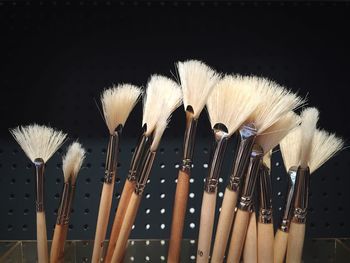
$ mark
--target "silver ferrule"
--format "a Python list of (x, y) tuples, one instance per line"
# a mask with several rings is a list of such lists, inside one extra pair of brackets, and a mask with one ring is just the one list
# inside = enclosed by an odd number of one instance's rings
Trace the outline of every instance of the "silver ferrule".
[(35, 188), (36, 186), (36, 211), (39, 212), (43, 212), (44, 210), (44, 173), (45, 165), (44, 160), (40, 158), (36, 158), (34, 161), (35, 169), (36, 183)]
[(56, 224), (61, 225), (65, 225), (69, 223), (70, 215), (70, 213), (75, 192), (75, 185), (74, 183), (73, 185), (71, 181), (64, 183), (61, 199), (57, 217)]
[(270, 173), (270, 169), (264, 164), (262, 164), (260, 169), (259, 176), (259, 215), (258, 220), (259, 222), (264, 224), (268, 224), (272, 223), (272, 187)]
[(204, 190), (209, 193), (212, 193), (216, 191), (218, 183), (218, 179), (223, 161), (226, 148), (229, 137), (228, 135), (227, 128), (222, 124), (216, 124), (213, 129), (214, 133), (214, 141), (213, 146), (211, 152), (209, 172), (206, 178), (205, 183)]
[(254, 144), (250, 157), (249, 163), (246, 175), (244, 182), (242, 186), (240, 199), (238, 204), (238, 208), (244, 211), (248, 211), (250, 210), (252, 205), (253, 205), (253, 197), (257, 179), (261, 163), (262, 163), (263, 152), (262, 148), (258, 145)]
[(246, 173), (249, 161), (250, 156), (253, 146), (257, 134), (257, 130), (253, 124), (246, 124), (241, 127), (239, 131), (239, 139), (235, 153), (235, 157), (234, 155), (232, 170), (227, 187), (231, 190), (236, 192), (239, 191), (240, 185), (242, 180), (242, 176)]
[(196, 128), (197, 128), (198, 120), (193, 117), (194, 116), (193, 111), (191, 106), (187, 106), (186, 113), (186, 128), (184, 137), (183, 150), (183, 158), (182, 163), (180, 169), (184, 171), (189, 170), (192, 168), (192, 162), (195, 144)]
[(286, 204), (284, 210), (282, 221), (280, 226), (279, 229), (284, 232), (289, 232), (290, 223), (293, 215), (293, 209), (294, 200), (295, 184), (297, 176), (297, 172), (298, 166), (294, 166), (289, 169), (288, 174), (288, 180), (287, 199)]
[(310, 171), (308, 167), (304, 168), (298, 167), (297, 174), (296, 184), (294, 204), (294, 211), (292, 221), (294, 223), (306, 224), (306, 220), (308, 205), (309, 191), (310, 175)]
[(141, 196), (143, 192), (147, 182), (156, 154), (156, 152), (154, 151), (148, 151), (144, 161), (140, 170), (140, 173), (137, 179), (135, 187), (135, 192), (136, 194)]
[(109, 140), (107, 151), (106, 158), (105, 170), (104, 183), (109, 184), (111, 184), (115, 179), (117, 164), (118, 155), (119, 149), (118, 150), (119, 143), (119, 139), (122, 125), (119, 125), (116, 129), (113, 135), (110, 135)]

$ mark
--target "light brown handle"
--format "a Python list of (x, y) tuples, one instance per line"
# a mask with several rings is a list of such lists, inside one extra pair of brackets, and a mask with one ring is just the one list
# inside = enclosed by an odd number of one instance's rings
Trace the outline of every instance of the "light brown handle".
[(184, 170), (179, 170), (176, 188), (175, 198), (172, 219), (171, 231), (169, 243), (168, 253), (168, 257), (167, 262), (170, 263), (180, 263), (181, 246), (184, 223), (186, 212), (187, 202), (189, 193), (190, 177), (190, 170), (182, 171)]
[(226, 188), (222, 204), (217, 227), (213, 251), (212, 255), (212, 259), (211, 261), (216, 263), (223, 262), (228, 241), (231, 230), (238, 195), (237, 192), (231, 190)]
[(37, 225), (37, 247), (38, 259), (38, 263), (47, 263), (49, 262), (48, 251), (47, 238), (46, 221), (45, 216), (45, 212), (38, 212), (36, 213)]
[(254, 263), (258, 262), (258, 246), (257, 242), (258, 242), (257, 230), (256, 215), (254, 211), (250, 216), (250, 218), (246, 236), (246, 238), (243, 251), (243, 262), (250, 263)]
[(135, 187), (134, 182), (127, 180), (126, 179), (121, 196), (115, 216), (112, 229), (108, 247), (104, 263), (110, 263), (113, 255), (114, 250), (120, 231), (121, 226), (123, 222), (125, 215), (130, 199)]
[(64, 230), (63, 225), (58, 225), (56, 224), (55, 226), (53, 238), (51, 247), (50, 256), (50, 262), (52, 263), (56, 263), (60, 262), (60, 259), (62, 251), (62, 245), (64, 248), (64, 243), (62, 244), (63, 239), (64, 241)]
[(101, 197), (100, 202), (97, 222), (96, 226), (96, 230), (93, 250), (92, 259), (91, 263), (99, 263), (102, 255), (103, 245), (105, 239), (109, 218), (112, 201), (113, 190), (114, 184), (114, 176), (111, 184), (104, 183), (103, 185)]
[(115, 248), (112, 258), (111, 262), (116, 263), (121, 263), (123, 260), (128, 241), (129, 236), (136, 217), (139, 205), (140, 205), (141, 197), (133, 192), (132, 196), (131, 196), (129, 204), (127, 208), (123, 223), (122, 224), (117, 242)]
[(250, 213), (249, 212), (238, 209), (236, 214), (234, 223), (232, 231), (231, 240), (227, 259), (227, 263), (239, 263), (240, 261), (241, 256), (243, 247), (245, 240), (246, 235), (250, 217)]
[(305, 235), (305, 224), (300, 224), (291, 222), (288, 238), (287, 253), (286, 263), (300, 263), (302, 259), (302, 255), (304, 239)]
[(201, 263), (208, 262), (209, 260), (211, 241), (215, 215), (215, 211), (217, 191), (213, 193), (209, 193), (204, 191), (202, 202), (201, 211), (200, 224), (198, 241), (197, 258), (196, 262)]
[(284, 261), (287, 249), (288, 235), (288, 233), (280, 230), (277, 230), (274, 241), (274, 263), (283, 263)]
[(268, 224), (258, 223), (258, 262), (261, 263), (269, 263), (273, 262), (274, 254), (274, 233), (273, 224), (271, 223)]

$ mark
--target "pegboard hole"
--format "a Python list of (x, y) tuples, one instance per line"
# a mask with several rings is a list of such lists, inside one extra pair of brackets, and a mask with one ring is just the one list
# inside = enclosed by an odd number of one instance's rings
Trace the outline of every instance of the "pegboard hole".
[(85, 181), (88, 185), (91, 181), (91, 179), (90, 178), (86, 178)]
[(163, 207), (160, 211), (161, 214), (164, 214), (165, 213), (165, 209)]
[(195, 194), (194, 193), (190, 193), (189, 196), (190, 198), (194, 198), (195, 196)]
[(28, 229), (28, 227), (25, 223), (22, 227), (22, 231), (27, 231)]
[(11, 225), (8, 225), (7, 229), (8, 231), (12, 231), (13, 229), (13, 225), (9, 224)]
[(89, 227), (88, 224), (84, 224), (83, 228), (85, 232), (86, 231), (90, 228)]
[(148, 256), (146, 256), (145, 259), (146, 261), (150, 261), (150, 257)]
[(175, 163), (174, 168), (178, 169), (180, 167), (179, 163)]
[(28, 215), (29, 211), (29, 209), (24, 209), (23, 212), (24, 215)]
[(59, 193), (56, 193), (54, 196), (55, 199), (59, 199), (60, 196)]
[(26, 184), (29, 184), (31, 181), (30, 177), (29, 179), (28, 177), (25, 181)]
[(163, 261), (165, 261), (165, 257), (164, 256), (160, 256), (160, 260)]
[(25, 199), (29, 199), (30, 195), (29, 193), (25, 193), (24, 198)]
[(190, 183), (194, 183), (195, 179), (194, 178), (190, 178)]
[(162, 230), (165, 229), (165, 224), (161, 224), (160, 227)]
[(166, 193), (161, 193), (160, 196), (161, 199), (164, 199), (166, 195), (164, 194)]
[(206, 163), (204, 163), (203, 166), (203, 168), (207, 169), (208, 168), (208, 164)]
[(161, 184), (165, 183), (166, 180), (163, 178), (161, 178), (160, 181)]
[(15, 194), (11, 193), (9, 196), (9, 198), (10, 200), (15, 199)]
[(9, 209), (8, 211), (8, 215), (13, 215), (13, 209)]
[(165, 164), (163, 163), (161, 163), (160, 166), (161, 169), (164, 169), (165, 168)]
[(195, 255), (191, 255), (190, 258), (191, 260), (195, 260), (196, 259)]
[(193, 214), (195, 213), (195, 208), (191, 207), (189, 210), (190, 213)]
[(120, 193), (116, 192), (114, 195), (116, 199), (120, 199), (121, 195)]
[(152, 209), (147, 208), (145, 211), (146, 214), (150, 214), (151, 210)]
[(146, 224), (145, 227), (146, 230), (148, 230), (152, 227), (151, 226), (150, 224)]
[(85, 193), (84, 196), (85, 199), (89, 199), (90, 197), (90, 193)]
[(195, 223), (191, 222), (189, 225), (191, 229), (194, 229), (195, 227)]
[(219, 192), (219, 194), (218, 194), (220, 198), (222, 198), (224, 194), (222, 193), (224, 192)]
[(87, 208), (84, 210), (84, 214), (88, 214), (89, 213), (89, 209)]
[(10, 182), (11, 184), (15, 184), (16, 180), (15, 178), (12, 178)]
[(145, 197), (147, 198), (145, 199), (149, 199), (151, 196), (150, 192), (149, 194), (148, 192)]

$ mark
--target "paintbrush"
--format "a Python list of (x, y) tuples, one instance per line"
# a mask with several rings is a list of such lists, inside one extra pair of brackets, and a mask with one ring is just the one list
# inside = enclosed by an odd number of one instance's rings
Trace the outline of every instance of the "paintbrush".
[(39, 263), (47, 263), (49, 259), (48, 257), (47, 234), (44, 201), (44, 174), (45, 164), (63, 143), (66, 137), (66, 134), (49, 127), (48, 127), (35, 124), (27, 126), (23, 126), (10, 130), (11, 133), (23, 150), (27, 156), (33, 163), (35, 167), (36, 185), (35, 195), (36, 199), (36, 212), (37, 234), (37, 254)]
[(76, 180), (83, 161), (85, 158), (85, 151), (82, 147), (78, 142), (73, 142), (69, 147), (66, 154), (63, 158), (62, 166), (64, 178), (64, 184), (61, 197), (53, 238), (51, 247), (50, 260), (51, 263), (64, 262), (64, 246), (65, 242), (70, 218), (70, 214), (74, 196), (76, 185)]
[(113, 191), (116, 173), (119, 139), (124, 125), (131, 111), (137, 102), (139, 97), (140, 97), (141, 91), (138, 87), (128, 84), (120, 84), (104, 91), (101, 96), (101, 100), (104, 120), (107, 126), (110, 135), (107, 149), (104, 181), (102, 189), (95, 234), (94, 244), (92, 256), (92, 263), (96, 263), (100, 262), (101, 257), (108, 224), (110, 211), (112, 202)]

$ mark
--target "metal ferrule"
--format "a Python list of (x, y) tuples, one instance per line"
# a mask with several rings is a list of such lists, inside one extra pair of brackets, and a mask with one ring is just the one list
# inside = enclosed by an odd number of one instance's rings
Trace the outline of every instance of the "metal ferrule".
[(75, 192), (75, 185), (73, 185), (70, 181), (65, 183), (64, 184), (61, 199), (57, 217), (56, 224), (61, 225), (65, 225), (69, 223), (70, 213), (74, 196)]
[(195, 144), (196, 129), (197, 127), (198, 120), (193, 118), (193, 110), (191, 106), (187, 106), (186, 113), (186, 128), (184, 137), (183, 150), (183, 158), (181, 166), (181, 170), (185, 171), (186, 170), (190, 170), (192, 166), (192, 162)]
[(156, 152), (154, 151), (148, 151), (144, 161), (140, 170), (140, 173), (137, 179), (135, 187), (135, 193), (138, 195), (142, 195), (143, 192), (147, 182), (156, 154)]
[(294, 211), (293, 215), (292, 222), (297, 223), (304, 224), (306, 223), (306, 219), (308, 206), (309, 186), (310, 180), (310, 171), (308, 167), (304, 168), (298, 167), (297, 174), (295, 194), (294, 205)]
[(215, 137), (214, 143), (212, 148), (210, 164), (208, 176), (206, 177), (204, 189), (207, 193), (212, 193), (216, 191), (218, 183), (218, 179), (220, 172), (227, 144), (229, 138), (227, 129), (225, 125), (221, 124), (216, 124), (213, 129), (214, 133), (214, 139)]
[(238, 142), (233, 161), (233, 165), (232, 170), (227, 187), (231, 190), (236, 192), (239, 191), (242, 179), (242, 176), (246, 173), (249, 161), (250, 156), (253, 146), (257, 134), (257, 130), (253, 124), (247, 124), (242, 126), (239, 131), (239, 142)]
[(272, 223), (272, 187), (270, 173), (270, 169), (264, 164), (263, 164), (260, 169), (259, 178), (259, 215), (258, 220), (259, 222), (264, 224), (268, 224)]
[(258, 145), (254, 144), (250, 157), (249, 163), (245, 179), (244, 180), (241, 191), (241, 196), (238, 204), (238, 208), (244, 211), (248, 211), (250, 210), (252, 205), (253, 205), (253, 197), (257, 179), (261, 163), (262, 163), (263, 152), (262, 148)]
[(287, 199), (281, 224), (279, 228), (281, 231), (285, 232), (289, 232), (290, 222), (292, 218), (293, 214), (293, 209), (292, 209), (294, 201), (295, 184), (297, 176), (297, 172), (298, 166), (294, 166), (289, 169), (288, 173), (289, 177), (288, 188), (288, 192)]
[(122, 126), (120, 124), (116, 129), (113, 135), (110, 135), (107, 151), (105, 168), (105, 172), (104, 183), (111, 184), (114, 180), (116, 173), (117, 163), (118, 153), (119, 139), (121, 131)]
[(38, 158), (34, 160), (35, 169), (36, 183), (35, 187), (37, 188), (35, 190), (36, 194), (36, 211), (39, 212), (43, 212), (44, 210), (44, 174), (45, 164), (43, 159), (39, 158)]

